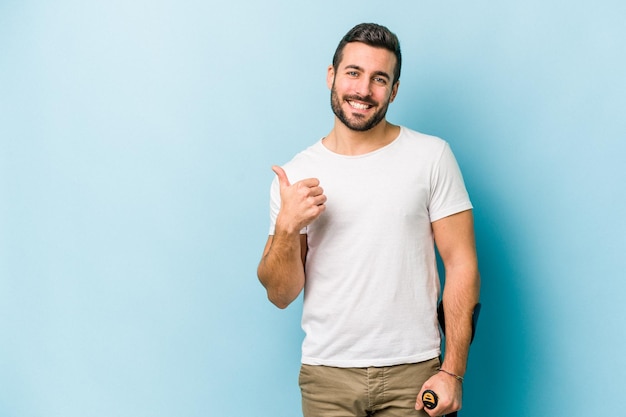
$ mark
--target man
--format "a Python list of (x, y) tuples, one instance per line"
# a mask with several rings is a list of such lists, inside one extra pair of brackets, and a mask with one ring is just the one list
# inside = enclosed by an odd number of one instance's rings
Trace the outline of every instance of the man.
[[(440, 416), (459, 409), (462, 401), (462, 377), (465, 372), (471, 334), (472, 311), (479, 298), (479, 282), (471, 206), (456, 160), (446, 142), (387, 122), (386, 111), (398, 92), (402, 55), (397, 37), (382, 25), (362, 24), (352, 28), (341, 41), (326, 75), (336, 122), (330, 133), (283, 167), (273, 166), (276, 175), (271, 192), (271, 229), (257, 273), (272, 303), (285, 309), (304, 288), (302, 366), (299, 379), (304, 417), (389, 416)], [(435, 242), (446, 272), (443, 302), (446, 315), (446, 356), (440, 365), (440, 341), (436, 309), (440, 291), (434, 247)], [(425, 409), (421, 399), (424, 390), (432, 390), (440, 397), (436, 408)]]

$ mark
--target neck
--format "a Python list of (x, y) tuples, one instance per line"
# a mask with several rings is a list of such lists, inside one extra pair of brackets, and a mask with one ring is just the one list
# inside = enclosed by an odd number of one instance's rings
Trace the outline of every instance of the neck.
[(341, 154), (354, 156), (369, 153), (381, 148), (394, 141), (398, 135), (400, 130), (399, 126), (394, 125), (388, 122), (384, 119), (370, 130), (362, 132), (352, 130), (345, 126), (342, 122), (335, 118), (335, 123), (333, 129), (323, 140), (324, 145), (333, 152)]

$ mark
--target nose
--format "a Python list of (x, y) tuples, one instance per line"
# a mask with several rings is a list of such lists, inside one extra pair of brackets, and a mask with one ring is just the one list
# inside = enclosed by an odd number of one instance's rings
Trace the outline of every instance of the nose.
[(358, 80), (355, 85), (355, 93), (360, 96), (362, 97), (366, 97), (370, 95), (371, 91), (370, 86), (370, 80), (363, 77)]

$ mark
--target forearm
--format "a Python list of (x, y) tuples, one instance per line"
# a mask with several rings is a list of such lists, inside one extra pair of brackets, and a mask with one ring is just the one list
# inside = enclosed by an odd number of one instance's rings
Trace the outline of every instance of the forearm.
[(267, 291), (269, 300), (280, 308), (286, 308), (300, 293), (304, 287), (305, 277), (304, 266), (307, 247), (306, 235), (300, 234), (301, 230), (315, 220), (325, 209), (326, 198), (317, 178), (303, 179), (291, 185), (285, 172), (281, 167), (273, 166), (273, 170), (277, 175), (280, 188), (281, 203), (275, 226), (275, 234), (268, 239), (262, 258), (257, 270), (257, 275)]
[[(473, 226), (473, 215), (470, 209), (436, 221), (432, 224), (435, 241), (445, 269), (445, 284), (443, 292), (443, 302), (445, 321), (445, 354), (441, 369), (446, 372), (438, 372), (423, 385), (421, 395), (426, 388), (439, 393), (441, 402), (435, 411), (441, 416), (462, 408), (462, 384), (445, 373), (461, 376), (465, 375), (472, 331), (472, 313), (479, 299), (480, 282)], [(424, 406), (419, 396), (415, 408), (420, 409)]]
[(290, 233), (278, 231), (270, 240), (257, 269), (257, 274), (260, 281), (266, 289), (269, 300), (279, 308), (286, 308), (300, 293), (304, 285), (305, 278), (303, 261), (305, 236), (297, 233)]
[(474, 308), (479, 301), (480, 277), (475, 263), (454, 269), (446, 270), (446, 281), (443, 296), (443, 303), (445, 315), (445, 355), (442, 369), (460, 376), (465, 375), (472, 333), (472, 319)]

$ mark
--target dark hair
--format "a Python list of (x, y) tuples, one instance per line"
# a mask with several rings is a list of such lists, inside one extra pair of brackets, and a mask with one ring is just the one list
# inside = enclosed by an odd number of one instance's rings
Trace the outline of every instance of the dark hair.
[(362, 23), (351, 29), (341, 40), (334, 55), (332, 64), (336, 72), (338, 66), (342, 59), (344, 47), (349, 43), (354, 42), (361, 42), (373, 47), (383, 48), (393, 52), (397, 59), (394, 71), (394, 79), (392, 84), (394, 84), (400, 79), (401, 65), (402, 61), (401, 56), (400, 44), (397, 36), (384, 26), (372, 23)]

